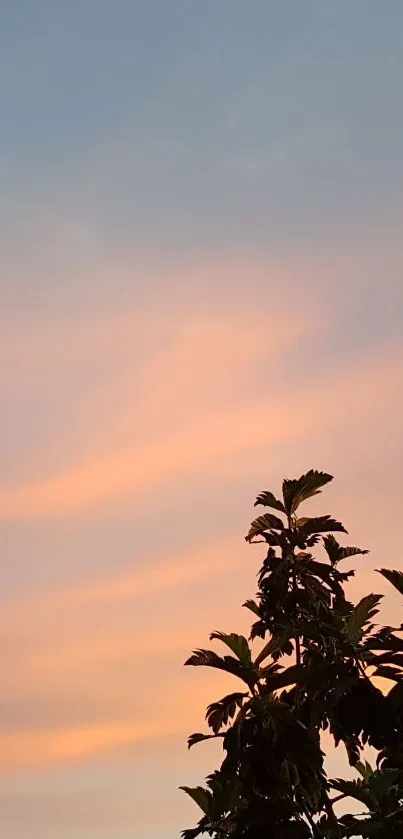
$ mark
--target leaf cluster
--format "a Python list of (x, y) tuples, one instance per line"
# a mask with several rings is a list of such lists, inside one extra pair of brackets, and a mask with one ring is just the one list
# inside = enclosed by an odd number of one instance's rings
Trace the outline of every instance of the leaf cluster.
[[(346, 598), (345, 585), (355, 571), (344, 569), (343, 562), (368, 551), (339, 544), (333, 533), (346, 533), (342, 523), (328, 515), (309, 517), (299, 515), (300, 504), (319, 493), (333, 478), (329, 474), (312, 470), (299, 478), (283, 480), (281, 500), (268, 490), (257, 495), (256, 504), (277, 512), (266, 512), (253, 520), (245, 540), (265, 543), (267, 552), (257, 576), (257, 595), (243, 604), (254, 615), (249, 638), (233, 633), (213, 632), (209, 638), (227, 647), (222, 655), (211, 649), (196, 649), (185, 663), (190, 666), (205, 666), (220, 669), (241, 681), (243, 688), (209, 704), (206, 713), (208, 732), (190, 735), (189, 747), (203, 740), (220, 738), (224, 754), (221, 765), (206, 781), (205, 787), (182, 787), (203, 812), (196, 827), (182, 832), (183, 839), (206, 835), (218, 839), (346, 839), (353, 836), (380, 839), (403, 837), (403, 640), (399, 634), (402, 627), (379, 626), (375, 622), (382, 595), (370, 593), (354, 605)], [(328, 730), (336, 745), (343, 744), (347, 761), (358, 773), (356, 780), (330, 779), (325, 770), (320, 736)], [(381, 568), (379, 573), (403, 595), (403, 572)], [(372, 768), (362, 757), (367, 743), (378, 751), (376, 768)], [(340, 815), (338, 802), (345, 799), (356, 802), (352, 813)], [(393, 686), (384, 693), (377, 686), (374, 677), (386, 677)], [(254, 652), (256, 638), (261, 639), (259, 652)]]

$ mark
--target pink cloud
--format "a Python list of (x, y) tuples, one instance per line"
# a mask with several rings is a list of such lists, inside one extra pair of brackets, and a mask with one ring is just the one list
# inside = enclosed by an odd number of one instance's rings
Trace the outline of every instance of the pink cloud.
[(218, 457), (252, 448), (302, 438), (326, 425), (346, 420), (345, 408), (348, 404), (350, 434), (354, 433), (355, 423), (361, 421), (362, 413), (370, 410), (375, 420), (384, 400), (393, 394), (394, 400), (401, 381), (401, 367), (402, 349), (399, 345), (378, 358), (369, 359), (334, 375), (333, 379), (326, 377), (309, 388), (309, 377), (296, 392), (279, 395), (276, 400), (263, 399), (241, 407), (234, 404), (231, 409), (217, 414), (212, 404), (209, 414), (199, 421), (194, 417), (185, 427), (165, 435), (162, 430), (152, 442), (86, 458), (58, 476), (50, 477), (29, 486), (0, 490), (0, 517), (7, 518), (64, 516), (101, 503), (111, 498), (128, 493), (139, 493), (156, 484), (206, 470)]

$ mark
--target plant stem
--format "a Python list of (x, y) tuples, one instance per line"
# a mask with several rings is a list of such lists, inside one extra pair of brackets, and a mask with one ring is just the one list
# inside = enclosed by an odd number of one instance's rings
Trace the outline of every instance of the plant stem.
[(309, 823), (310, 826), (313, 834), (313, 836), (318, 837), (321, 839), (321, 834), (310, 813), (308, 809), (305, 805), (302, 805), (303, 810), (306, 818)]
[(334, 811), (332, 802), (330, 798), (326, 792), (325, 797), (325, 807), (329, 820), (334, 826), (337, 831), (337, 835), (341, 838), (341, 831), (338, 822), (337, 818)]
[[(295, 560), (293, 544), (291, 539), (292, 525), (292, 516), (288, 514), (288, 528), (290, 536), (290, 549), (291, 551), (289, 557), (292, 563), (292, 590), (294, 594), (297, 592), (298, 586), (294, 563)], [(297, 667), (301, 665), (301, 640), (298, 634), (295, 638), (296, 660)]]
[[(296, 663), (299, 667), (301, 663), (301, 640), (298, 634), (295, 638), (296, 652)], [(296, 574), (294, 569), (293, 571), (292, 577), (293, 587), (294, 594), (298, 589)]]

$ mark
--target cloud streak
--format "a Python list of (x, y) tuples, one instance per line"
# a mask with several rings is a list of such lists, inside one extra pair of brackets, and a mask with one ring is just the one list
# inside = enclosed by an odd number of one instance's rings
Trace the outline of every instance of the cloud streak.
[(332, 379), (308, 380), (294, 392), (281, 395), (275, 400), (263, 399), (245, 408), (235, 407), (218, 415), (212, 411), (201, 421), (189, 422), (187, 427), (166, 436), (161, 436), (149, 443), (86, 459), (56, 477), (45, 479), (33, 485), (0, 490), (0, 518), (48, 517), (70, 515), (114, 497), (128, 493), (141, 493), (154, 486), (187, 474), (195, 474), (220, 457), (250, 448), (266, 446), (311, 434), (329, 421), (344, 421), (342, 406), (349, 406), (351, 428), (358, 408), (361, 413), (367, 408), (376, 416), (375, 404), (395, 393), (401, 382), (401, 362), (403, 352), (400, 343), (376, 359), (370, 358), (334, 375)]

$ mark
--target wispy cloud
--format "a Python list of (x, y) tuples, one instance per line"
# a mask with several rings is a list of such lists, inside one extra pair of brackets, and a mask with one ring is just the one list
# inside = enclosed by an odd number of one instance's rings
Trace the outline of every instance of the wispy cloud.
[(141, 492), (156, 484), (204, 469), (218, 457), (252, 448), (303, 437), (320, 428), (329, 421), (336, 422), (345, 419), (344, 409), (348, 406), (351, 430), (358, 407), (360, 416), (367, 406), (375, 416), (375, 406), (391, 392), (395, 393), (401, 382), (401, 368), (402, 348), (399, 344), (377, 358), (369, 358), (322, 380), (313, 380), (309, 390), (309, 376), (294, 392), (281, 395), (275, 400), (265, 398), (244, 407), (234, 405), (230, 410), (217, 415), (213, 406), (201, 422), (194, 419), (179, 431), (174, 430), (166, 436), (162, 432), (151, 442), (84, 459), (56, 477), (50, 477), (29, 486), (0, 490), (0, 517), (7, 518), (41, 517), (68, 515), (121, 494)]
[(48, 729), (36, 731), (1, 732), (0, 737), (1, 750), (0, 770), (12, 770), (78, 760), (109, 749), (117, 750), (120, 746), (134, 744), (141, 741), (176, 735), (183, 736), (186, 731), (186, 722), (182, 711), (176, 719), (171, 721), (165, 717), (163, 721), (151, 723), (108, 723), (92, 726), (88, 724), (78, 728), (70, 727), (63, 730)]
[[(12, 372), (0, 385), (0, 392), (12, 403), (20, 398), (22, 384), (25, 403), (14, 405), (19, 423), (39, 388), (44, 397), (39, 446), (44, 462), (50, 464), (48, 451), (66, 452), (57, 471), (48, 466), (48, 473), (25, 486), (0, 489), (0, 517), (11, 517), (63, 515), (128, 491), (137, 492), (161, 479), (185, 472), (226, 451), (265, 442), (266, 408), (239, 408), (240, 395), (248, 388), (248, 376), (276, 363), (283, 351), (299, 341), (308, 325), (300, 319), (281, 318), (268, 330), (263, 315), (242, 314), (237, 310), (232, 315), (197, 313), (180, 309), (169, 322), (147, 308), (141, 312), (127, 313), (116, 319), (74, 322), (32, 333), (23, 326), (19, 335), (3, 333), (4, 353), (10, 355)], [(274, 439), (281, 438), (286, 431), (273, 423), (271, 433)], [(19, 429), (9, 428), (10, 438), (17, 449)], [(36, 472), (42, 468), (38, 456)], [(46, 439), (43, 429), (50, 430)]]
[(0, 623), (5, 622), (16, 612), (19, 616), (32, 610), (44, 613), (48, 609), (58, 610), (62, 606), (81, 605), (84, 609), (91, 603), (114, 601), (144, 597), (153, 593), (163, 592), (168, 589), (196, 583), (207, 577), (225, 574), (229, 568), (237, 567), (242, 561), (242, 553), (235, 539), (232, 536), (217, 543), (196, 550), (191, 548), (181, 557), (174, 556), (169, 561), (154, 563), (152, 558), (148, 558), (147, 567), (141, 568), (103, 579), (98, 578), (93, 582), (74, 585), (65, 585), (40, 589), (24, 597), (4, 601), (0, 617)]
[[(97, 580), (92, 584), (37, 592), (28, 597), (3, 605), (0, 632), (2, 638), (14, 639), (12, 669), (5, 659), (2, 681), (6, 706), (11, 702), (13, 709), (8, 725), (0, 729), (1, 770), (17, 769), (79, 760), (110, 749), (150, 742), (174, 735), (184, 737), (193, 719), (200, 715), (212, 683), (179, 679), (182, 664), (191, 647), (207, 636), (209, 615), (201, 612), (191, 630), (178, 611), (167, 629), (158, 619), (159, 606), (168, 593), (175, 591), (178, 603), (189, 593), (192, 598), (197, 597), (197, 586), (205, 580), (214, 585), (238, 572), (245, 559), (232, 538), (164, 564), (146, 568), (102, 582)], [(130, 631), (116, 624), (105, 625), (93, 611), (94, 607), (104, 609), (109, 604), (118, 609), (122, 598), (128, 602), (133, 613)], [(141, 615), (136, 619), (136, 600), (154, 603), (146, 625)], [(160, 683), (164, 683), (164, 715), (160, 716)], [(216, 677), (213, 683), (219, 692), (224, 681)], [(31, 698), (29, 715), (24, 708), (27, 695)], [(220, 618), (228, 617), (226, 607)], [(145, 683), (150, 694), (144, 695)], [(172, 666), (176, 676), (172, 682)]]

